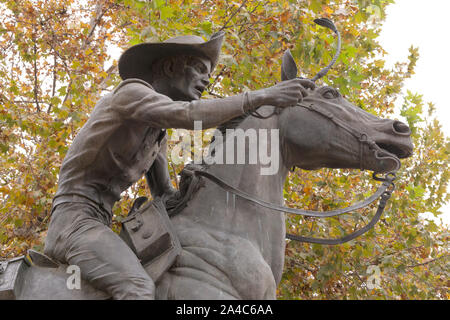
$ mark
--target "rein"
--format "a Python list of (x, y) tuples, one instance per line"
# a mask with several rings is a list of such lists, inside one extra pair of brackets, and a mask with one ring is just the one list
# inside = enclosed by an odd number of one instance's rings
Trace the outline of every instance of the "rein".
[(320, 217), (322, 218), (338, 216), (355, 210), (363, 208), (369, 205), (379, 198), (380, 198), (376, 214), (366, 226), (342, 238), (334, 239), (322, 239), (295, 235), (287, 233), (285, 238), (292, 240), (303, 242), (330, 245), (335, 245), (344, 243), (352, 240), (362, 235), (374, 227), (379, 220), (390, 197), (395, 188), (394, 180), (396, 179), (395, 173), (391, 172), (387, 173), (384, 178), (377, 177), (374, 173), (373, 178), (378, 181), (383, 181), (382, 185), (378, 187), (377, 191), (373, 195), (358, 203), (349, 207), (330, 211), (323, 212), (297, 209), (276, 205), (254, 197), (228, 184), (228, 183), (214, 175), (203, 170), (195, 169), (191, 170), (187, 169), (189, 174), (198, 177), (202, 177), (206, 178), (220, 187), (224, 190), (260, 206), (276, 211), (291, 214), (313, 217)]

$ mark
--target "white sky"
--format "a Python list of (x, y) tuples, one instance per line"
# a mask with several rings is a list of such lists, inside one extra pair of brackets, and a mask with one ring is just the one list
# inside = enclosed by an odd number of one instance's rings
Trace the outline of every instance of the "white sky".
[[(387, 8), (387, 18), (383, 26), (382, 33), (379, 39), (381, 45), (390, 54), (385, 58), (390, 64), (399, 61), (406, 61), (409, 54), (408, 50), (411, 45), (419, 48), (420, 57), (415, 70), (416, 74), (410, 79), (406, 81), (404, 89), (424, 95), (424, 101), (436, 103), (437, 116), (443, 126), (443, 130), (447, 137), (450, 135), (450, 100), (448, 96), (450, 89), (446, 87), (450, 82), (445, 78), (450, 76), (450, 41), (448, 21), (448, 12), (450, 12), (450, 0), (397, 0)], [(444, 215), (442, 217), (445, 223), (450, 224), (450, 204), (443, 208)], [(401, 106), (402, 98), (396, 102)]]

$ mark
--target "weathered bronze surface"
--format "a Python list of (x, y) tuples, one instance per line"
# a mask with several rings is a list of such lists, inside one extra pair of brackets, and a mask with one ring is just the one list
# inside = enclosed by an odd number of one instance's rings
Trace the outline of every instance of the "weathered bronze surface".
[[(193, 128), (194, 120), (201, 120), (204, 129), (221, 125), (223, 129), (232, 124), (233, 128), (279, 130), (279, 170), (274, 175), (261, 175), (260, 170), (266, 164), (217, 164), (203, 167), (204, 171), (222, 179), (232, 186), (265, 202), (282, 205), (284, 182), (290, 168), (295, 166), (309, 170), (321, 168), (356, 168), (388, 173), (398, 167), (399, 159), (410, 156), (412, 151), (409, 128), (402, 123), (374, 116), (354, 106), (332, 87), (317, 87), (309, 80), (296, 78), (297, 68), (288, 52), (283, 61), (283, 81), (272, 87), (223, 99), (199, 100), (219, 55), (223, 34), (215, 34), (208, 43), (197, 37), (179, 37), (161, 44), (145, 44), (134, 47), (125, 52), (119, 63), (120, 73), (124, 80), (113, 92), (100, 100), (71, 146), (63, 163), (45, 250), (46, 254), (62, 265), (51, 269), (44, 257), (33, 259), (34, 266), (23, 265), (21, 272), (5, 267), (9, 282), (18, 285), (9, 285), (6, 298), (39, 299), (101, 299), (109, 297), (118, 299), (274, 299), (283, 268), (285, 240), (285, 218), (283, 213), (260, 207), (244, 199), (234, 196), (208, 180), (203, 181), (203, 187), (194, 194), (176, 216), (158, 223), (168, 231), (140, 229), (144, 223), (143, 214), (126, 225), (124, 238), (129, 245), (109, 228), (112, 216), (111, 210), (123, 191), (145, 174), (154, 197), (163, 197), (175, 194), (167, 170), (165, 128)], [(83, 279), (81, 290), (68, 290), (65, 281), (64, 264), (79, 265)], [(149, 247), (164, 252), (176, 246), (175, 255), (142, 263)], [(371, 144), (362, 143), (346, 127), (362, 133)], [(154, 246), (142, 240), (154, 236), (161, 244)], [(321, 109), (329, 118), (306, 107), (312, 105)], [(166, 211), (152, 212), (152, 218)], [(146, 271), (146, 263), (155, 265)], [(156, 72), (155, 67), (160, 65), (162, 72)], [(165, 270), (159, 273), (151, 273), (155, 270)], [(250, 152), (247, 144), (244, 153)]]

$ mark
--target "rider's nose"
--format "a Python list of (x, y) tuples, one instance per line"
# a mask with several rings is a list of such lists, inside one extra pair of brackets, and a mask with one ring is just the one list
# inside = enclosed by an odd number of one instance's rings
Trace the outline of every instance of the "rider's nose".
[(394, 133), (398, 134), (399, 135), (410, 135), (411, 133), (409, 126), (402, 122), (398, 121), (394, 121), (392, 125)]

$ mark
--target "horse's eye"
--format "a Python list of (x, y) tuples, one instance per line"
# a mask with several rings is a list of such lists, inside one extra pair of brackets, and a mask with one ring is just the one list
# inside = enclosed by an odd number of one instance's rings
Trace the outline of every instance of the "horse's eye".
[(338, 98), (340, 94), (339, 93), (338, 91), (332, 88), (328, 88), (322, 95), (323, 97), (327, 99), (331, 99)]

